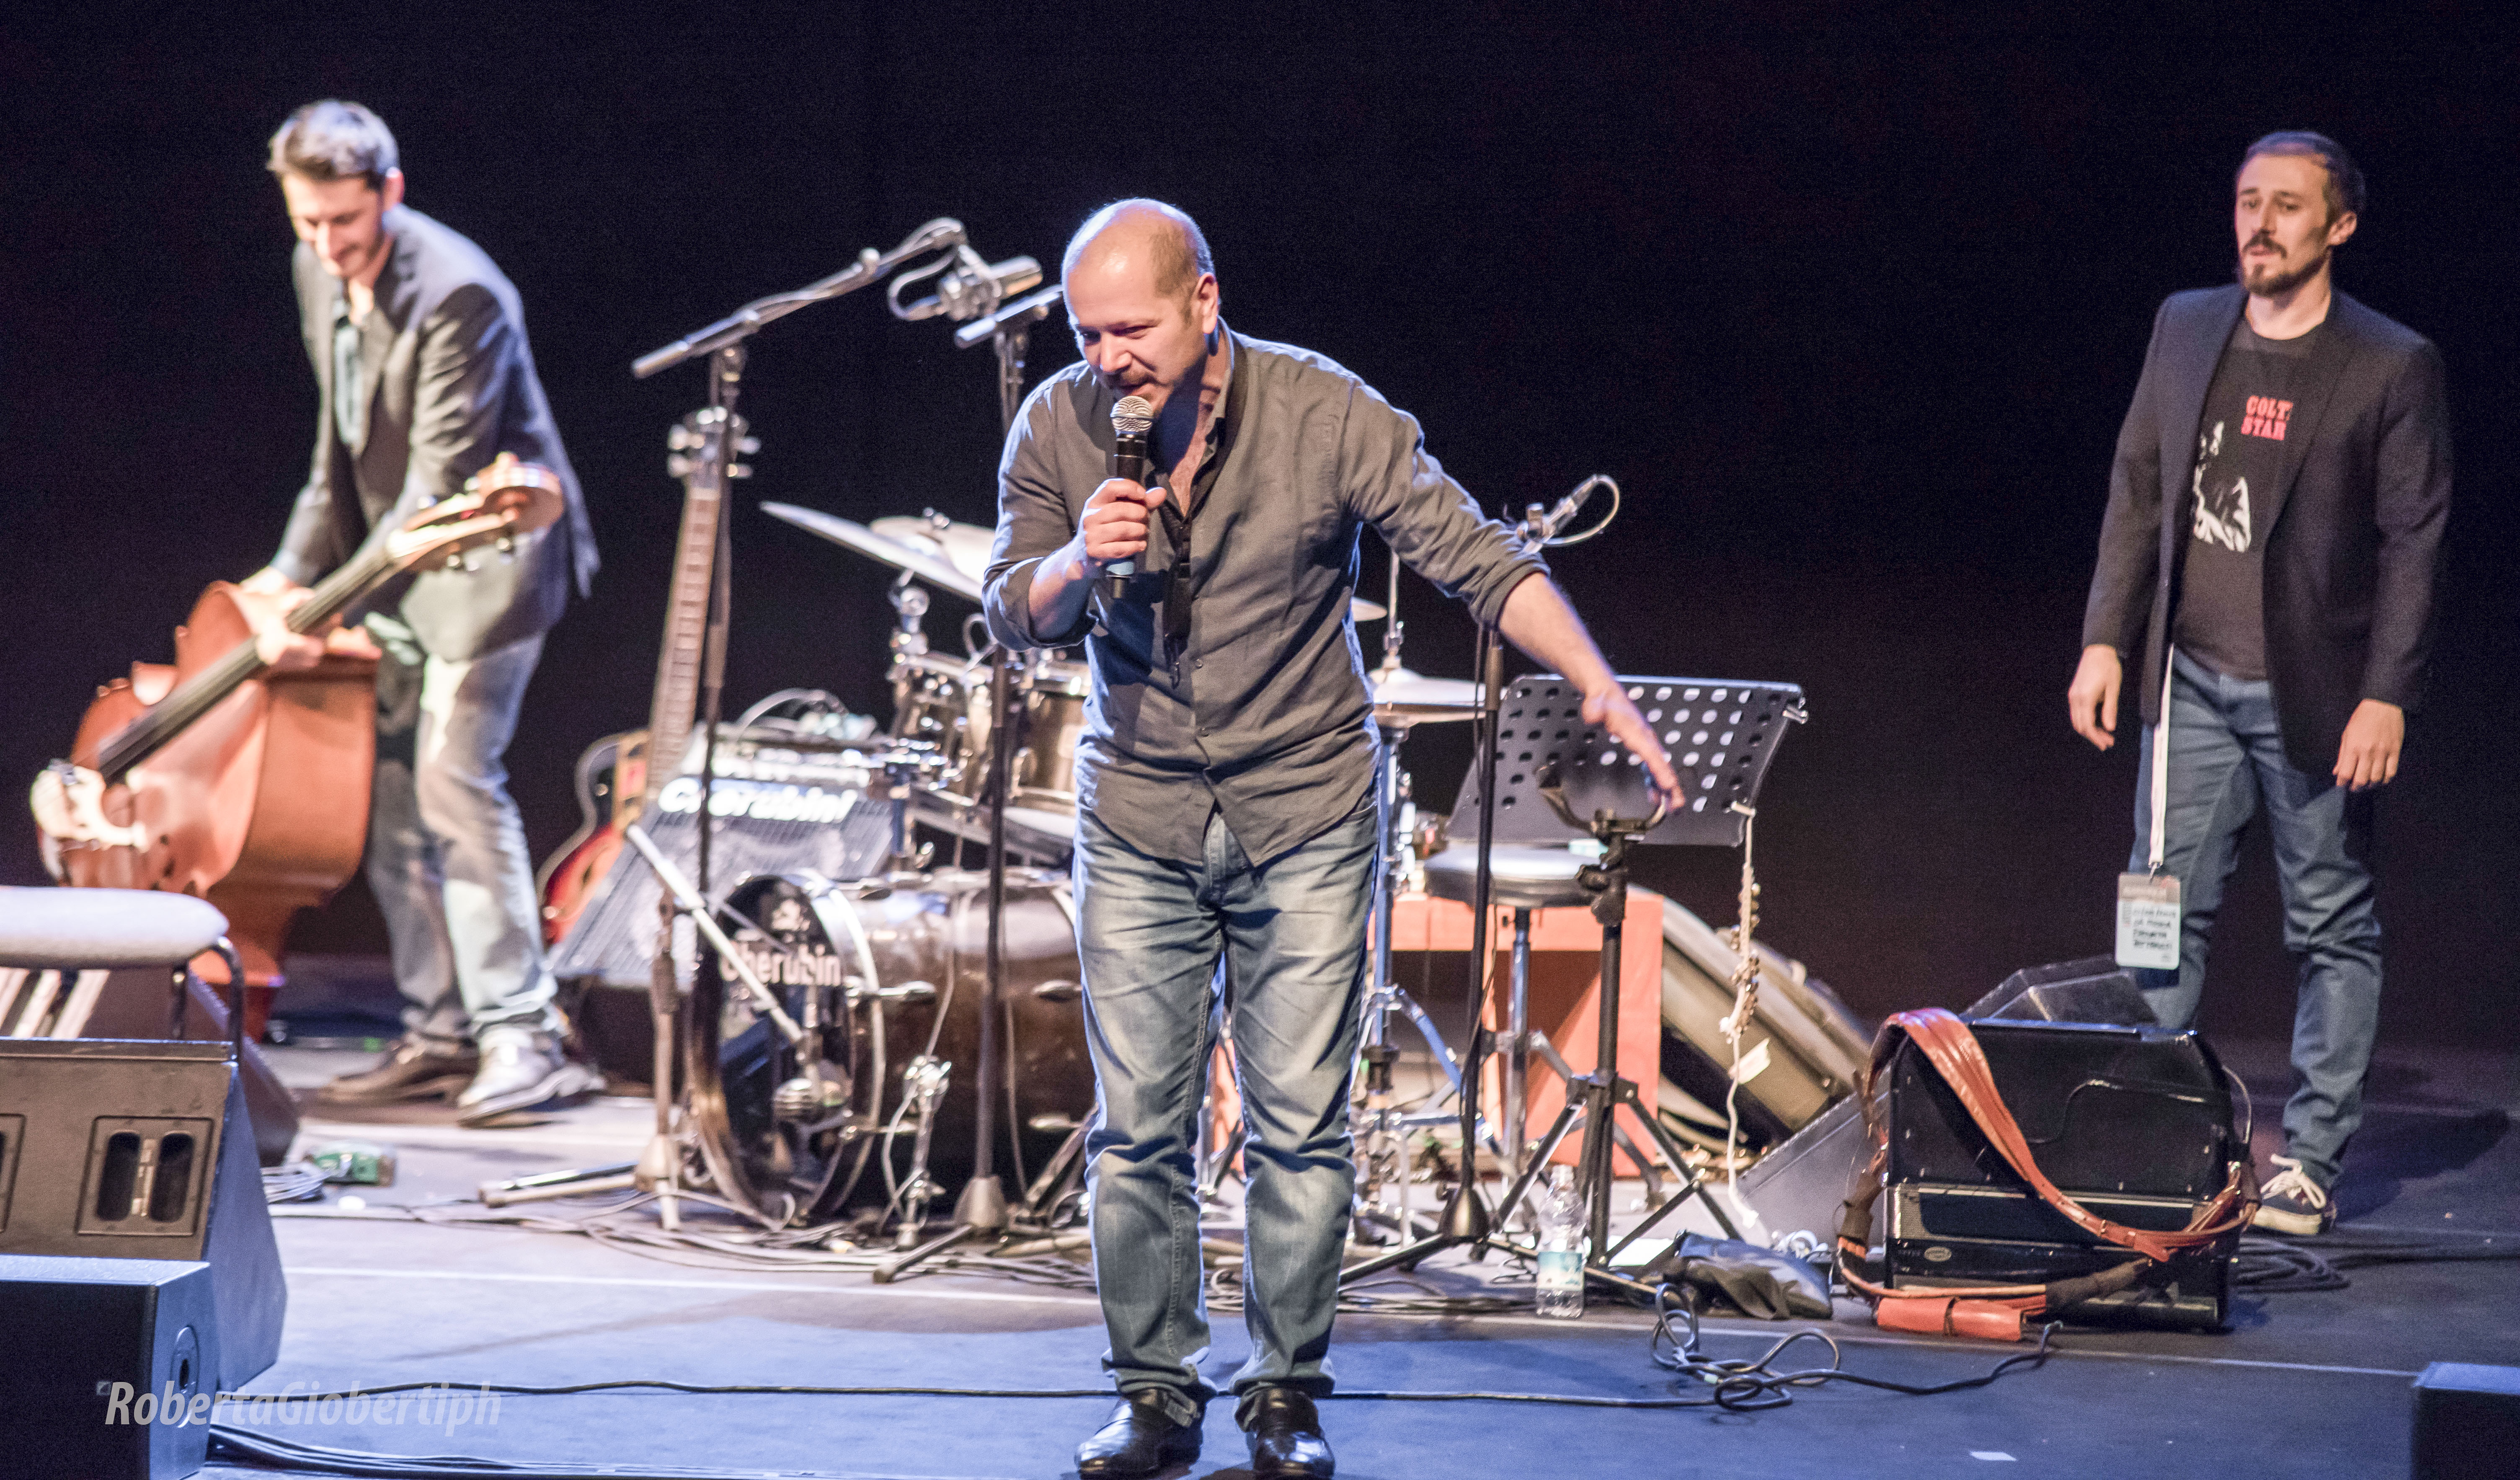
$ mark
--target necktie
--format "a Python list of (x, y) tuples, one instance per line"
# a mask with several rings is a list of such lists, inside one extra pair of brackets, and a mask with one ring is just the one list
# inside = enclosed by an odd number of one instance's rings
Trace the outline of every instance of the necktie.
[(333, 409), (338, 440), (354, 455), (362, 449), (365, 429), (365, 404), (360, 332), (345, 302), (338, 310), (333, 333), (334, 375)]

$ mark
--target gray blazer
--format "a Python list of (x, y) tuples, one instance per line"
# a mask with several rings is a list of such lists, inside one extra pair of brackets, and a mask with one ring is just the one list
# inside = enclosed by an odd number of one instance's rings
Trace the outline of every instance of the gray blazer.
[(566, 491), (567, 516), (520, 545), (512, 556), (476, 550), (462, 569), (432, 568), (388, 584), (360, 609), (397, 615), (434, 656), (459, 661), (548, 630), (564, 609), (571, 588), (585, 594), (599, 562), (584, 502), (536, 375), (516, 289), (474, 243), (418, 211), (398, 206), (385, 219), (392, 242), (361, 341), (367, 432), (355, 457), (337, 434), (332, 337), (342, 288), (300, 244), (292, 262), (304, 338), (322, 395), (310, 475), (288, 523), (274, 568), (310, 586), (430, 502), (460, 492), (463, 482), (503, 451), (555, 471)]
[[(2318, 776), (2333, 766), (2345, 725), (2362, 698), (2377, 698), (2412, 711), (2421, 703), (2434, 627), (2437, 576), (2451, 498), (2452, 469), (2443, 362), (2433, 344), (2338, 292), (2320, 344), (2308, 363), (2272, 495), (2257, 516), (2266, 533), (2264, 613), (2270, 678), (2288, 759), (2296, 769)], [(2174, 294), (2161, 307), (2133, 403), (2121, 430), (2082, 640), (2140, 662), (2140, 713), (2148, 724), (2159, 718), (2167, 635), (2189, 537), (2198, 430), (2212, 377), (2243, 309), (2245, 293), (2234, 286)]]

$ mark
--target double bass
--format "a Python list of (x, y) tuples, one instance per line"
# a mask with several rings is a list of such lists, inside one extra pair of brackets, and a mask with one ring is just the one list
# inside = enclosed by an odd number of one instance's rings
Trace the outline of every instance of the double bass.
[[(262, 663), (237, 586), (221, 581), (206, 588), (175, 636), (174, 664), (133, 663), (129, 676), (101, 686), (78, 728), (68, 760), (55, 760), (36, 780), (31, 798), (49, 873), (67, 885), (172, 890), (204, 898), (224, 912), (248, 981), (249, 1019), (266, 1013), (289, 925), (296, 910), (328, 900), (357, 866), (365, 842), (376, 726), (373, 659), (331, 652), (310, 668), (277, 671)], [(314, 637), (378, 588), (411, 570), (489, 545), (512, 551), (518, 538), (553, 524), (566, 509), (562, 484), (551, 471), (503, 454), (453, 496), (424, 509), (322, 581), (285, 620), (292, 633)], [(202, 974), (224, 982), (225, 967), (204, 957)]]

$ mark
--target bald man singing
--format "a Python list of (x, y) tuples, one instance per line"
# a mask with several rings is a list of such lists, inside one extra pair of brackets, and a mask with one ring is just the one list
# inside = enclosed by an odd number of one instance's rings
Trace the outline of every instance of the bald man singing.
[[(1332, 1386), (1327, 1356), (1353, 1184), (1346, 1103), (1366, 984), (1366, 925), (1377, 829), (1369, 697), (1349, 610), (1361, 526), (1371, 522), (1404, 561), (1586, 694), (1585, 715), (1643, 756), (1658, 786), (1677, 794), (1671, 765), (1539, 559), (1479, 508), (1423, 448), (1418, 424), (1338, 364), (1313, 352), (1230, 332), (1206, 241), (1186, 213), (1152, 201), (1122, 201), (1094, 213), (1074, 236), (1062, 262), (1066, 301), (1082, 358), (1032, 392), (1005, 446), (985, 608), (994, 638), (1016, 650), (1084, 643), (1094, 682), (1077, 761), (1075, 902), (1099, 1109), (1087, 1143), (1093, 1251), (1120, 1406), (1076, 1454), (1085, 1480), (1145, 1475), (1196, 1457), (1208, 1385), (1193, 1142), (1205, 1096), (1220, 959), (1235, 986), (1233, 1026), (1246, 1127), (1245, 1302), (1251, 1353), (1230, 1382), (1256, 1477), (1328, 1477), (1335, 1464), (1314, 1403)], [(1105, 476), (1113, 403), (1132, 395), (1153, 404), (1148, 484)]]

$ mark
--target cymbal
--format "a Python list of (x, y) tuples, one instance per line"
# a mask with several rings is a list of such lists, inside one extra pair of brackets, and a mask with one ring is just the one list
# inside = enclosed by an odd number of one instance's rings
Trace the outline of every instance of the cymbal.
[[(981, 586), (993, 548), (994, 529), (954, 520), (941, 526), (924, 516), (901, 516), (880, 517), (865, 525), (791, 505), (765, 503), (760, 506), (765, 513), (899, 568), (911, 570), (954, 594), (978, 604), (982, 599)], [(1388, 614), (1380, 604), (1351, 597), (1351, 619), (1360, 622), (1379, 620)]]
[(1476, 719), (1480, 709), (1477, 685), (1464, 681), (1430, 678), (1401, 668), (1387, 674), (1376, 670), (1366, 675), (1375, 720), (1384, 725), (1401, 726), (1426, 723)]
[(923, 516), (897, 516), (873, 519), (868, 527), (876, 534), (915, 549), (929, 549), (942, 555), (952, 565), (975, 582), (984, 579), (994, 537), (993, 528), (957, 521), (940, 524)]
[(775, 517), (898, 568), (910, 571), (937, 588), (978, 605), (982, 600), (982, 585), (976, 576), (967, 575), (941, 554), (882, 536), (863, 525), (817, 511), (781, 503), (762, 503), (761, 510)]

